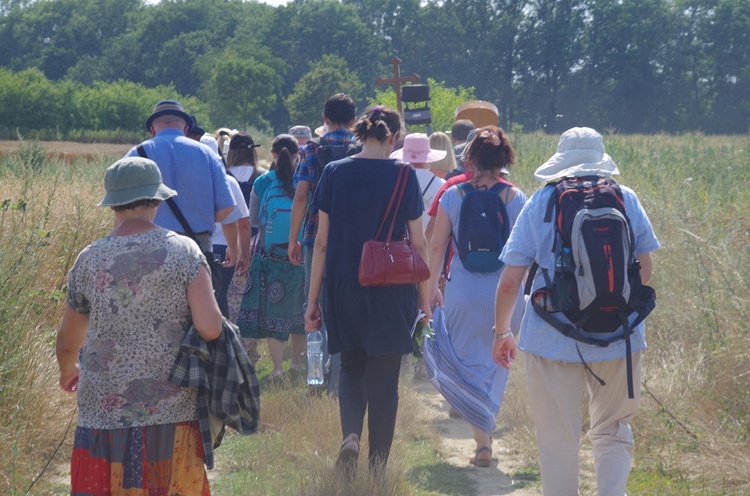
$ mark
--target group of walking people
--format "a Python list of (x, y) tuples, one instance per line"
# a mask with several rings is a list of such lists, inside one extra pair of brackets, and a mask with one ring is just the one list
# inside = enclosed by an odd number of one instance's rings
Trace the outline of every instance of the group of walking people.
[[(256, 144), (248, 134), (228, 132), (202, 144), (187, 137), (195, 122), (176, 101), (159, 102), (145, 124), (153, 136), (106, 170), (102, 205), (113, 209), (114, 230), (82, 251), (69, 275), (67, 304), (56, 342), (62, 389), (78, 392), (79, 414), (71, 471), (72, 494), (108, 494), (127, 487), (134, 494), (210, 494), (205, 471), (197, 388), (176, 386), (171, 368), (192, 325), (206, 343), (234, 331), (224, 320), (237, 322), (247, 353), (254, 358), (256, 340), (266, 338), (273, 365), (271, 380), (281, 379), (285, 341), (291, 340), (291, 373), (302, 373), (305, 332), (322, 329), (327, 340), (328, 392), (339, 400), (342, 440), (335, 467), (349, 478), (356, 474), (365, 419), (369, 432), (367, 460), (370, 471), (384, 471), (394, 438), (402, 357), (415, 351), (411, 333), (418, 315), (434, 326), (434, 338), (423, 341), (426, 375), (451, 406), (451, 412), (471, 424), (477, 449), (468, 463), (489, 468), (493, 459), (493, 431), (517, 348), (523, 350), (539, 449), (544, 494), (577, 494), (582, 393), (588, 390), (593, 449), (599, 494), (624, 495), (634, 444), (629, 422), (638, 410), (639, 394), (630, 399), (624, 386), (627, 372), (638, 385), (645, 341), (643, 323), (621, 331), (629, 336), (606, 347), (580, 342), (562, 334), (533, 310), (533, 299), (524, 297), (523, 284), (531, 264), (553, 274), (558, 260), (555, 223), (546, 220), (553, 188), (542, 188), (530, 197), (508, 180), (516, 157), (508, 135), (496, 125), (476, 129), (464, 144), (441, 133), (407, 135), (400, 113), (386, 106), (372, 106), (357, 117), (354, 101), (341, 93), (325, 101), (323, 136), (313, 141), (309, 128), (298, 126), (272, 140), (273, 163), (267, 173), (258, 166)], [(464, 203), (468, 191), (498, 191), (508, 234), (496, 267), (478, 272), (459, 255)], [(407, 239), (430, 269), (430, 277), (416, 284), (363, 287), (358, 277), (363, 244), (375, 237), (388, 211), (394, 240)], [(556, 153), (534, 173), (544, 185), (566, 178), (608, 178), (619, 171), (604, 149), (602, 136), (591, 128), (573, 128), (562, 135)], [(649, 280), (657, 240), (636, 194), (620, 185), (643, 284)], [(407, 167), (400, 202), (393, 207), (394, 185)], [(532, 292), (548, 283), (546, 276), (533, 278)], [(223, 282), (212, 281), (209, 267), (222, 272)]]

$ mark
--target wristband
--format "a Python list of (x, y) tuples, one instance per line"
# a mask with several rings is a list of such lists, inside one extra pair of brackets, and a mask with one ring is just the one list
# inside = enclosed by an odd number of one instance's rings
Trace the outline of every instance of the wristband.
[(505, 339), (511, 335), (512, 335), (512, 333), (510, 329), (504, 332), (499, 334), (495, 331), (495, 327), (493, 325), (493, 331), (495, 339), (499, 339), (500, 340)]

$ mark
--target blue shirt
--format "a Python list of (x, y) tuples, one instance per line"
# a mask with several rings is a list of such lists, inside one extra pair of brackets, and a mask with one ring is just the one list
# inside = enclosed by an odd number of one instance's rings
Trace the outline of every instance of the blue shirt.
[[(317, 170), (318, 164), (318, 160), (315, 145), (307, 144), (300, 149), (299, 156), (299, 162), (296, 168), (294, 176), (294, 182), (295, 188), (300, 181), (306, 181), (310, 183), (310, 192), (308, 198), (308, 204), (312, 198), (319, 179)], [(309, 204), (308, 211), (304, 228), (304, 237), (303, 242), (305, 246), (313, 247), (317, 233), (318, 221), (318, 207), (314, 204)], [(337, 146), (347, 145), (355, 141), (353, 134), (347, 130), (340, 129), (325, 134), (320, 140), (320, 145)]]
[[(219, 157), (207, 146), (185, 136), (180, 130), (169, 128), (159, 131), (153, 138), (142, 143), (146, 155), (158, 165), (165, 185), (177, 191), (175, 201), (194, 233), (213, 232), (216, 212), (236, 205)], [(158, 209), (154, 222), (161, 227), (181, 233), (186, 232), (167, 205), (163, 205)], [(138, 156), (137, 147), (133, 147), (125, 156)]]
[[(523, 208), (513, 228), (501, 256), (504, 263), (511, 266), (529, 266), (536, 260), (540, 267), (532, 288), (532, 292), (546, 284), (540, 271), (543, 267), (553, 274), (556, 256), (552, 249), (555, 233), (554, 222), (544, 222), (545, 213), (553, 188), (545, 187), (535, 193)], [(576, 341), (563, 335), (535, 313), (529, 300), (526, 305), (518, 343), (519, 349), (553, 360), (580, 363), (580, 358), (576, 349), (577, 344), (586, 363), (623, 358), (626, 352), (624, 340), (617, 340), (605, 348)], [(620, 185), (627, 213), (635, 239), (635, 254), (650, 253), (660, 247), (649, 220), (636, 195), (630, 188)], [(631, 337), (632, 352), (640, 351), (646, 348), (644, 323), (640, 323)], [(557, 318), (566, 319), (562, 314), (556, 314)], [(606, 333), (601, 339), (606, 339)]]

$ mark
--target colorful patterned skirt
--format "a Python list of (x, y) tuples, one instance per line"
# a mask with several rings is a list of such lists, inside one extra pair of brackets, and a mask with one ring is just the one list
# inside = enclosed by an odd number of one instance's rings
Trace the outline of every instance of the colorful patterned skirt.
[(71, 496), (161, 496), (188, 495), (211, 496), (204, 461), (203, 449), (198, 421), (190, 421), (170, 424), (107, 430), (76, 428), (71, 467)]
[(288, 261), (286, 255), (282, 256), (257, 250), (253, 257), (240, 308), (238, 320), (241, 336), (245, 338), (273, 338), (286, 342), (289, 338), (289, 334), (304, 334), (304, 267), (294, 265)]

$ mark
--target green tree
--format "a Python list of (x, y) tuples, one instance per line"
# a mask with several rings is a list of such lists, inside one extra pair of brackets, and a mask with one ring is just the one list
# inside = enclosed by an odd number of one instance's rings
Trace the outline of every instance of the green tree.
[(338, 93), (345, 93), (356, 101), (361, 97), (364, 86), (356, 74), (348, 69), (346, 60), (334, 55), (324, 55), (320, 60), (311, 64), (310, 69), (296, 84), (293, 91), (284, 101), (292, 123), (297, 124), (308, 125), (313, 129), (321, 124), (324, 105), (325, 101), (332, 95)]
[(521, 94), (519, 114), (522, 108), (527, 114), (525, 118), (534, 129), (541, 129), (551, 133), (558, 133), (562, 129), (557, 120), (565, 114), (561, 107), (560, 93), (574, 69), (581, 64), (585, 57), (583, 46), (584, 20), (586, 13), (584, 0), (531, 0), (529, 4), (519, 32), (519, 63), (516, 70), (516, 88)]
[(231, 53), (226, 53), (215, 66), (215, 72), (208, 84), (207, 99), (210, 106), (210, 121), (219, 125), (247, 129), (250, 125), (261, 129), (270, 127), (265, 114), (272, 110), (276, 101), (276, 95), (282, 83), (281, 79), (271, 67), (252, 58), (241, 58)]
[[(459, 87), (453, 89), (428, 77), (428, 83), (430, 90), (430, 100), (429, 105), (432, 116), (432, 122), (431, 126), (434, 131), (441, 131), (445, 132), (450, 130), (455, 120), (455, 110), (461, 104), (468, 101), (476, 100), (474, 88)], [(389, 106), (395, 109), (397, 105), (395, 89), (391, 88), (383, 90), (377, 90), (374, 98), (369, 99), (369, 105), (375, 105), (380, 104)], [(409, 132), (424, 132), (426, 126), (418, 126), (414, 125), (409, 127)]]
[(709, 80), (709, 90), (712, 101), (712, 110), (709, 126), (719, 133), (736, 132), (747, 132), (750, 127), (750, 3), (746, 0), (708, 0), (699, 3), (708, 6), (707, 16), (701, 19), (700, 32), (705, 50), (706, 59), (710, 61), (712, 68)]
[[(583, 115), (593, 119), (592, 125), (613, 127), (622, 132), (633, 132), (642, 131), (657, 132), (663, 130), (670, 115), (673, 111), (671, 96), (664, 91), (669, 66), (676, 61), (669, 56), (669, 40), (673, 39), (675, 19), (667, 0), (625, 0), (618, 2), (596, 0), (589, 3), (587, 34), (585, 38), (586, 63), (578, 73), (571, 75), (570, 90), (563, 90), (566, 96), (565, 100), (572, 103), (568, 110), (561, 108), (563, 127), (569, 127)], [(575, 112), (577, 107), (581, 108), (580, 113)], [(584, 89), (576, 92), (574, 88)]]
[(0, 38), (3, 48), (0, 55), (0, 64), (19, 70), (31, 67), (38, 67), (48, 78), (56, 80), (64, 77), (68, 70), (82, 57), (100, 54), (108, 39), (123, 33), (127, 30), (129, 16), (127, 14), (136, 10), (140, 4), (140, 0), (58, 0), (54, 1), (32, 2), (22, 7), (17, 3), (9, 9), (9, 14), (0, 17)]
[(33, 68), (14, 73), (4, 69), (0, 74), (0, 122), (9, 128), (17, 128), (23, 133), (36, 128), (46, 129), (55, 128), (64, 110), (60, 108), (62, 95), (52, 82), (48, 80), (40, 70)]
[(361, 19), (355, 6), (341, 3), (337, 0), (317, 0), (293, 2), (275, 9), (272, 24), (263, 40), (264, 45), (270, 47), (276, 57), (285, 61), (290, 67), (283, 90), (284, 94), (291, 94), (294, 87), (306, 72), (310, 70), (308, 63), (320, 59), (326, 55), (334, 55), (345, 61), (347, 70), (356, 73), (359, 81), (365, 84), (367, 88), (372, 88), (380, 67), (374, 61), (379, 60), (381, 41), (373, 36)]

